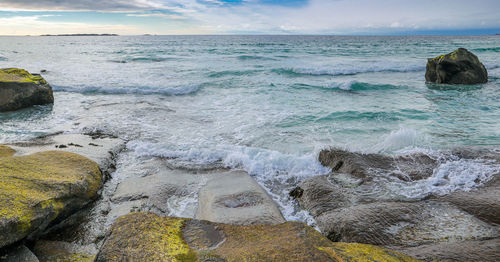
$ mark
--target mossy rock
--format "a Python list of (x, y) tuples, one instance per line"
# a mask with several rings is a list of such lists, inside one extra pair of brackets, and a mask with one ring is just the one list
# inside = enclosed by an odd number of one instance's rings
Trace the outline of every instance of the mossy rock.
[(0, 157), (0, 248), (29, 236), (34, 236), (44, 230), (52, 223), (60, 220), (85, 206), (95, 198), (102, 183), (102, 176), (97, 164), (89, 159), (74, 153), (55, 151), (47, 151), (24, 156), (8, 156)]
[(434, 58), (429, 58), (427, 64), (425, 77), (427, 82), (447, 84), (473, 84), (486, 83), (488, 80), (488, 76), (487, 71), (483, 64), (479, 61), (478, 57), (464, 48), (460, 48), (446, 55), (441, 55)]
[(275, 261), (346, 261), (417, 261), (417, 260), (399, 253), (371, 245), (352, 243), (334, 243), (312, 228), (302, 223), (296, 222), (287, 222), (275, 225), (255, 225), (241, 226), (215, 223), (201, 220), (167, 217), (161, 217), (151, 213), (131, 213), (118, 219), (113, 225), (97, 258), (97, 262), (110, 261)]
[(38, 74), (31, 74), (24, 69), (12, 68), (4, 68), (0, 70), (0, 111), (10, 111), (35, 105), (50, 104), (54, 102), (53, 92), (51, 87), (43, 77)]
[(14, 155), (15, 151), (15, 150), (9, 147), (4, 145), (0, 145), (0, 157), (6, 157)]

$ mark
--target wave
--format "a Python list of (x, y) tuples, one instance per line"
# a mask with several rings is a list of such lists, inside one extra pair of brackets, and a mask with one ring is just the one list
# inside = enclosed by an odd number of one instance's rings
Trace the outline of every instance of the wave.
[(118, 59), (114, 59), (108, 60), (108, 62), (115, 63), (124, 63), (139, 62), (143, 63), (154, 62), (160, 62), (174, 60), (177, 58), (154, 57), (131, 57), (133, 58)]
[(477, 159), (453, 159), (441, 162), (431, 176), (425, 179), (409, 182), (396, 182), (388, 188), (398, 194), (408, 198), (421, 199), (431, 195), (436, 195), (440, 196), (449, 194), (456, 191), (468, 191), (481, 186), (492, 179), (495, 175), (500, 173), (500, 165), (491, 160)]
[(236, 57), (237, 59), (242, 61), (251, 60), (276, 60), (273, 58), (261, 56), (249, 55), (241, 55)]
[(229, 145), (220, 145), (210, 149), (206, 148), (196, 148), (174, 149), (167, 144), (132, 141), (127, 144), (127, 149), (133, 150), (138, 157), (157, 157), (168, 158), (172, 160), (188, 161), (192, 163), (210, 166), (214, 164), (219, 164), (226, 168), (239, 169), (246, 171), (260, 183), (280, 206), (283, 214), (287, 220), (297, 220), (306, 221), (313, 226), (315, 220), (306, 212), (301, 210), (297, 207), (295, 202), (288, 199), (288, 192), (292, 189), (302, 180), (308, 177), (329, 173), (330, 169), (321, 165), (317, 159), (317, 152), (302, 155), (286, 154), (279, 152), (261, 148)]
[(272, 69), (271, 71), (278, 74), (293, 76), (305, 76), (309, 75), (314, 76), (329, 76), (350, 75), (354, 75), (362, 73), (387, 72), (416, 72), (425, 70), (425, 66), (419, 65), (406, 65), (392, 66), (384, 65), (375, 64), (363, 67), (361, 66), (357, 67), (347, 66), (343, 68), (284, 68)]
[(473, 52), (500, 52), (500, 47), (492, 47), (488, 48), (480, 48), (472, 49)]
[(302, 89), (313, 89), (334, 90), (357, 91), (379, 90), (383, 90), (400, 89), (406, 88), (406, 86), (399, 86), (387, 84), (373, 84), (351, 80), (352, 81), (337, 82), (333, 82), (322, 86), (318, 86), (305, 84), (296, 84), (292, 85), (293, 88)]
[(191, 94), (195, 93), (201, 89), (202, 85), (193, 85), (173, 87), (158, 88), (154, 88), (146, 86), (138, 87), (99, 87), (93, 86), (79, 87), (61, 86), (53, 85), (53, 91), (61, 91), (83, 93), (90, 93), (113, 94), (140, 94), (147, 95), (151, 94), (170, 95), (184, 95)]
[(227, 70), (229, 71), (224, 71), (216, 72), (209, 74), (208, 77), (215, 78), (230, 76), (241, 76), (252, 75), (256, 73), (261, 72), (261, 70), (249, 70), (237, 71)]

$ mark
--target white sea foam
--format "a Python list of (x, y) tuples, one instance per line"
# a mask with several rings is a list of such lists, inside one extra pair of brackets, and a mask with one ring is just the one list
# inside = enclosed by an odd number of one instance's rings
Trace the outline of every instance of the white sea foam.
[(139, 142), (131, 141), (127, 146), (129, 150), (134, 150), (137, 155), (143, 157), (148, 156), (173, 158), (198, 164), (204, 164), (209, 165), (215, 163), (220, 163), (225, 167), (244, 170), (254, 177), (268, 192), (280, 206), (283, 214), (287, 220), (298, 220), (305, 221), (314, 226), (314, 221), (306, 211), (300, 211), (294, 202), (288, 199), (288, 192), (299, 182), (308, 177), (329, 173), (330, 169), (322, 166), (316, 158), (318, 152), (302, 155), (298, 155), (286, 154), (275, 151), (252, 147), (236, 146), (218, 146), (214, 149), (192, 148), (185, 150), (181, 150), (169, 149), (169, 145)]
[(432, 194), (433, 195), (445, 195), (457, 191), (469, 191), (482, 185), (490, 180), (496, 175), (500, 173), (500, 165), (487, 160), (477, 159), (459, 159), (455, 160), (451, 160), (440, 164), (434, 171), (433, 175), (425, 179), (412, 182), (397, 184), (393, 188), (397, 193), (409, 198), (422, 198)]
[(352, 86), (358, 82), (354, 80), (350, 80), (352, 81), (336, 82), (330, 83), (325, 87), (330, 88), (337, 88), (343, 90), (352, 90)]
[(380, 142), (371, 147), (368, 151), (371, 152), (386, 152), (395, 151), (407, 148), (411, 148), (417, 146), (418, 137), (416, 129), (401, 127), (399, 128), (401, 129), (393, 131), (382, 139), (384, 140)]

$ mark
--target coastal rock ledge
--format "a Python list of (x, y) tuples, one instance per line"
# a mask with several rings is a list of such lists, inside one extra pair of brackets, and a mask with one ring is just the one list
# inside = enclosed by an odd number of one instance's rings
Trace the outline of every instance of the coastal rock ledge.
[(52, 104), (54, 101), (53, 92), (51, 87), (41, 75), (37, 74), (31, 74), (24, 69), (12, 68), (4, 68), (0, 70), (0, 112), (5, 111), (11, 111), (36, 105)]
[(427, 64), (425, 77), (427, 82), (442, 84), (475, 84), (486, 83), (488, 80), (487, 70), (484, 66), (474, 54), (463, 48), (460, 48), (451, 53), (433, 58), (429, 58)]
[(114, 223), (95, 262), (130, 261), (212, 261), (216, 262), (245, 261), (330, 261), (334, 262), (363, 261), (379, 262), (386, 261), (412, 262), (417, 260), (397, 252), (371, 245), (352, 243), (336, 243), (332, 242), (311, 227), (299, 222), (289, 222), (273, 225), (232, 225), (217, 223), (201, 220), (159, 216), (152, 213), (145, 213), (135, 212), (121, 217)]

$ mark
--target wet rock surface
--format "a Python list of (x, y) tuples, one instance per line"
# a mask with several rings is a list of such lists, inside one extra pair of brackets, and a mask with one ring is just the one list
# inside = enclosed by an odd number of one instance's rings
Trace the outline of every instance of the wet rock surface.
[(464, 48), (460, 48), (451, 53), (433, 58), (429, 58), (427, 64), (425, 77), (427, 82), (447, 84), (476, 84), (488, 82), (488, 76), (486, 68), (484, 66), (475, 55)]
[(297, 222), (289, 222), (273, 225), (255, 225), (241, 226), (216, 223), (205, 221), (166, 217), (162, 217), (149, 213), (132, 213), (118, 219), (113, 225), (96, 261), (381, 261), (417, 261), (412, 258), (397, 252), (373, 246), (353, 243), (333, 243), (311, 227)]
[[(403, 248), (423, 245), (428, 246), (417, 253), (418, 248), (413, 249), (420, 259), (431, 259), (435, 256), (445, 259), (452, 259), (461, 255), (471, 261), (494, 261), (490, 253), (482, 254), (479, 249), (470, 252), (472, 248), (481, 246), (485, 239), (498, 239), (499, 232), (498, 221), (500, 210), (498, 203), (500, 164), (500, 154), (495, 150), (480, 148), (462, 148), (443, 152), (439, 155), (427, 155), (420, 153), (393, 157), (375, 154), (362, 154), (335, 149), (322, 151), (318, 157), (321, 163), (332, 168), (332, 173), (306, 179), (291, 193), (298, 201), (301, 207), (309, 211), (313, 216), (322, 232), (331, 239), (337, 241), (356, 242)], [(458, 247), (472, 242), (469, 249), (459, 249), (449, 252), (450, 258), (446, 257), (445, 247), (452, 244)], [(416, 193), (428, 190), (426, 194)], [(432, 248), (435, 244), (436, 250)]]
[(280, 211), (274, 202), (263, 188), (252, 178), (245, 172), (232, 171), (218, 174), (212, 174), (209, 181), (200, 189), (199, 196), (199, 204), (195, 218), (200, 219), (223, 223), (243, 225), (256, 224), (270, 224), (283, 223), (285, 221)]
[(0, 71), (0, 112), (5, 111), (11, 111), (36, 105), (52, 104), (54, 100), (52, 89), (50, 85), (45, 80), (45, 79), (38, 74), (31, 74), (25, 70), (14, 68), (2, 68)]

